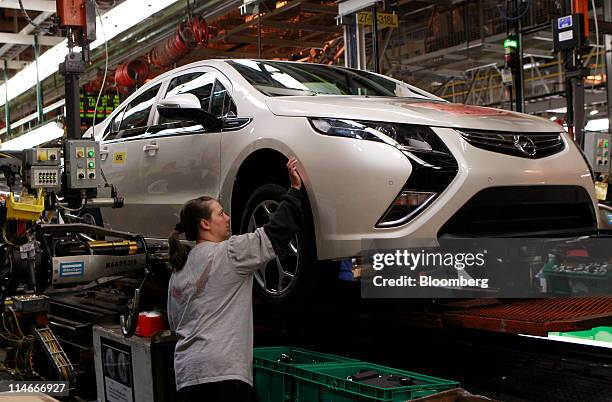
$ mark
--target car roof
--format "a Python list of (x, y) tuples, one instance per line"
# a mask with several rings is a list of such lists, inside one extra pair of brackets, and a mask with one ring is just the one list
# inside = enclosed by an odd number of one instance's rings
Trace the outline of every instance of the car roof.
[(140, 89), (154, 85), (163, 80), (176, 74), (196, 67), (207, 66), (217, 67), (226, 66), (228, 61), (233, 61), (233, 62), (246, 60), (251, 61), (257, 61), (268, 62), (270, 61), (283, 63), (306, 64), (315, 64), (320, 65), (322, 64), (291, 61), (277, 60), (255, 59), (204, 59), (181, 66), (160, 75), (148, 82)]

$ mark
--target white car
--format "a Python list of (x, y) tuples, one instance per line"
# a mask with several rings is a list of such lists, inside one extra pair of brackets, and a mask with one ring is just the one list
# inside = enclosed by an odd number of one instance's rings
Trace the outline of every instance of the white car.
[(443, 237), (576, 235), (594, 233), (597, 229), (593, 179), (582, 153), (558, 125), (545, 119), (502, 110), (449, 103), (416, 88), (386, 76), (335, 66), (277, 61), (241, 60), (207, 60), (184, 66), (157, 77), (135, 92), (96, 128), (95, 137), (101, 140), (102, 169), (108, 181), (116, 185), (125, 202), (123, 209), (102, 209), (101, 223), (114, 229), (135, 231), (149, 237), (166, 238), (178, 220), (178, 212), (185, 201), (204, 194), (217, 197), (232, 216), (233, 233), (249, 231), (265, 222), (289, 184), (284, 164), (290, 156), (298, 157), (307, 203), (307, 228), (291, 242), (295, 255), (273, 262), (256, 274), (257, 291), (268, 300), (285, 300), (308, 282), (307, 276), (316, 273), (310, 261), (340, 260), (357, 256), (364, 238), (421, 239)]

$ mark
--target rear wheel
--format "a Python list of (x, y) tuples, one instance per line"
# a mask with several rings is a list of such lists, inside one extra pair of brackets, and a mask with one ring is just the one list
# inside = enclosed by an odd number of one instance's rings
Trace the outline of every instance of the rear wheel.
[[(304, 292), (315, 275), (314, 271), (316, 263), (316, 258), (314, 244), (314, 237), (309, 225), (305, 225), (304, 229), (293, 237), (289, 245), (289, 252), (285, 256), (277, 257), (259, 270), (254, 274), (256, 294), (267, 303), (284, 303), (296, 298), (300, 293)], [(276, 184), (269, 183), (261, 186), (255, 190), (249, 199), (243, 213), (240, 228), (242, 233), (251, 232), (267, 223), (281, 201), (283, 195), (287, 192), (286, 188)]]

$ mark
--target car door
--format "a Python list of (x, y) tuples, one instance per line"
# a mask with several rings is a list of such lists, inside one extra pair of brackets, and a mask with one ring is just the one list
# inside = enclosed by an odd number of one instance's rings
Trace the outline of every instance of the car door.
[(139, 177), (142, 168), (143, 146), (143, 137), (150, 122), (153, 106), (161, 89), (161, 82), (141, 92), (141, 93), (127, 103), (112, 119), (106, 128), (100, 150), (102, 171), (107, 182), (112, 184), (117, 188), (119, 196), (124, 197), (124, 207), (117, 209), (103, 208), (101, 212), (105, 226), (118, 230), (127, 230), (145, 234), (148, 226), (147, 221), (142, 214), (142, 206), (148, 202), (143, 185)]
[[(144, 159), (141, 179), (148, 201), (143, 207), (143, 213), (154, 218), (155, 222), (148, 233), (152, 236), (166, 238), (179, 219), (180, 208), (186, 201), (204, 195), (218, 198), (220, 177), (220, 149), (221, 133), (208, 130), (198, 123), (191, 121), (176, 121), (165, 118), (154, 112), (154, 124), (147, 130), (144, 143)], [(231, 83), (213, 69), (200, 67), (180, 73), (169, 81), (164, 95), (161, 99), (174, 95), (185, 93), (192, 93), (199, 99), (202, 108), (219, 117), (223, 116), (229, 108), (225, 97), (230, 95)]]

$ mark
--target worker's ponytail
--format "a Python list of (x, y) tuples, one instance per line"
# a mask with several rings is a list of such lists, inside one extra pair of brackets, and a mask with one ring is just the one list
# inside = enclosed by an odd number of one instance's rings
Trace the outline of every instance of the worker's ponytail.
[(191, 200), (184, 204), (180, 212), (180, 222), (178, 222), (168, 238), (169, 246), (169, 252), (170, 264), (174, 272), (181, 270), (185, 265), (191, 247), (185, 244), (180, 241), (180, 236), (183, 232), (187, 241), (194, 241), (198, 240), (199, 232), (199, 224), (201, 219), (210, 219), (212, 214), (212, 210), (210, 206), (211, 202), (216, 200), (213, 197), (203, 196), (196, 199)]

